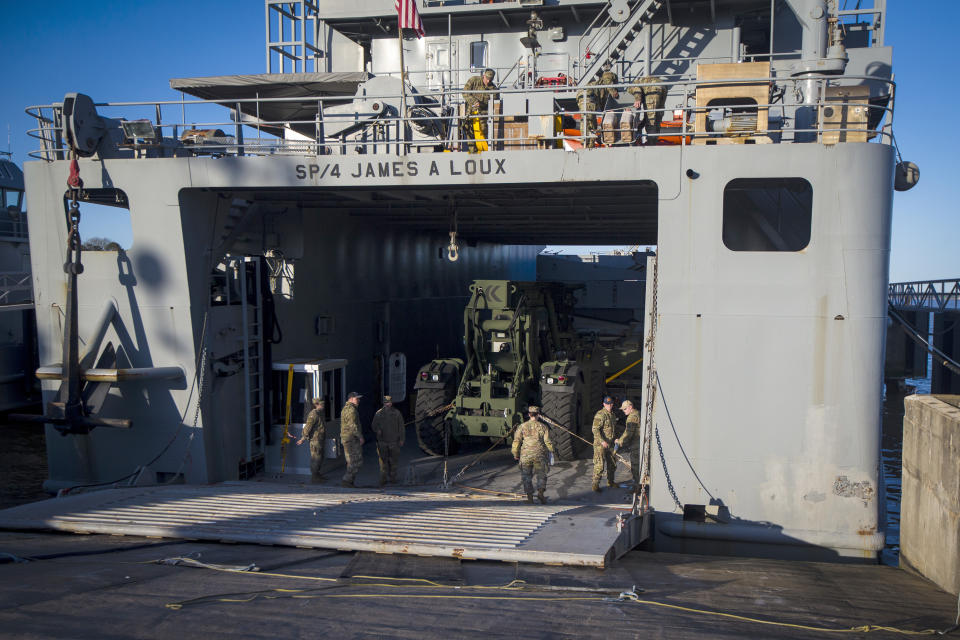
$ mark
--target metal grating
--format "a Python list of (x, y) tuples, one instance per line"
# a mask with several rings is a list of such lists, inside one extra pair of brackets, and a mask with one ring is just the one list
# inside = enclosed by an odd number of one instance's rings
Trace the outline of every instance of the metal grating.
[(227, 483), (220, 485), (115, 489), (45, 501), (0, 511), (0, 527), (10, 529), (49, 529), (72, 532), (170, 537), (426, 555), (466, 558), (604, 566), (618, 535), (618, 528), (609, 526), (616, 513), (610, 508), (590, 508), (587, 514), (574, 517), (568, 514), (585, 510), (571, 505), (534, 505), (493, 498), (441, 493), (379, 493), (252, 483)]

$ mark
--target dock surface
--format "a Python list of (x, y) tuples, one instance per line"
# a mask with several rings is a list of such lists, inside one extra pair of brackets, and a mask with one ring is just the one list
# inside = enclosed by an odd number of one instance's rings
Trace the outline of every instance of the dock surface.
[[(280, 547), (108, 536), (0, 531), (0, 551), (29, 561), (0, 564), (0, 624), (6, 638), (295, 638), (299, 637), (439, 639), (473, 637), (580, 638), (822, 638), (826, 637), (903, 638), (889, 631), (836, 634), (807, 628), (847, 629), (869, 624), (916, 630), (950, 627), (957, 600), (922, 579), (892, 567), (713, 557), (633, 551), (606, 570)], [(258, 567), (260, 572), (236, 572), (156, 563), (178, 557), (225, 567)], [(797, 626), (767, 625), (717, 614), (763, 619)], [(635, 586), (639, 602), (617, 598)]]

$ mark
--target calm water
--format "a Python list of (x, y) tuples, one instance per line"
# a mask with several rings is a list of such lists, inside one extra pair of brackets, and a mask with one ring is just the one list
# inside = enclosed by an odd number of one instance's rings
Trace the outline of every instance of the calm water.
[[(881, 561), (885, 564), (897, 566), (899, 561), (899, 547), (902, 453), (902, 425), (904, 413), (904, 397), (913, 393), (928, 394), (931, 388), (931, 379), (927, 378), (905, 379), (903, 388), (893, 388), (889, 385), (885, 387), (882, 421), (882, 456), (883, 474), (886, 486), (886, 547), (881, 556)], [(928, 361), (928, 372), (932, 370), (932, 363)]]

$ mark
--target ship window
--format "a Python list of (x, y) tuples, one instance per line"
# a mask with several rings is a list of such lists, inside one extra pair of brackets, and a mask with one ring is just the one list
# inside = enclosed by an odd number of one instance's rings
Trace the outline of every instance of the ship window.
[(8, 189), (3, 191), (3, 204), (4, 208), (8, 208), (12, 207), (19, 211), (21, 206), (22, 191), (16, 190)]
[(470, 65), (472, 72), (486, 67), (487, 53), (487, 47), (488, 43), (485, 41), (475, 41), (470, 44)]
[(802, 178), (747, 178), (731, 180), (724, 188), (722, 238), (725, 246), (734, 251), (798, 251), (804, 249), (810, 242), (812, 219), (812, 187), (808, 181)]

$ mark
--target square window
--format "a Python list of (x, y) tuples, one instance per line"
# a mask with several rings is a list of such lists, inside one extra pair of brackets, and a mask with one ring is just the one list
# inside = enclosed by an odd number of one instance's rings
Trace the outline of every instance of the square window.
[(722, 237), (724, 245), (732, 251), (774, 251), (793, 252), (802, 250), (808, 245), (811, 237), (812, 215), (812, 187), (808, 181), (802, 178), (745, 178), (731, 180), (724, 188)]
[(485, 41), (477, 41), (470, 44), (470, 66), (472, 71), (480, 70), (485, 68), (487, 64), (487, 47), (488, 43)]

